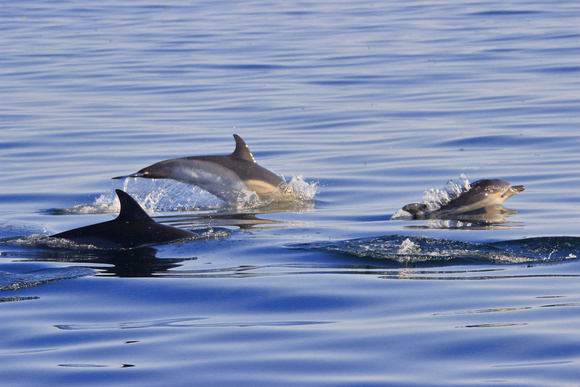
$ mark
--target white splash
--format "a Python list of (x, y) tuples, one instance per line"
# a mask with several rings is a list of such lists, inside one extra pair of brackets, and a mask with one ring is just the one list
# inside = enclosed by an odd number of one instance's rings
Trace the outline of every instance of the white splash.
[(435, 211), (437, 210), (462, 194), (470, 189), (470, 183), (464, 174), (460, 174), (459, 183), (455, 183), (451, 180), (448, 181), (443, 189), (431, 188), (426, 192), (423, 198), (423, 203), (428, 206), (428, 211)]
[(413, 215), (408, 212), (401, 209), (399, 209), (396, 213), (391, 216), (391, 220), (409, 220), (413, 219)]
[(420, 247), (408, 238), (407, 237), (401, 244), (397, 250), (397, 253), (402, 254), (411, 254), (416, 253), (420, 251)]
[[(427, 207), (427, 211), (430, 212), (436, 211), (463, 193), (469, 190), (471, 186), (465, 174), (461, 174), (457, 183), (454, 183), (453, 180), (449, 180), (446, 184), (443, 189), (431, 188), (427, 191), (423, 197), (423, 202)], [(391, 216), (391, 220), (406, 220), (413, 219), (413, 215), (401, 209)]]
[[(199, 187), (166, 179), (160, 179), (148, 180), (128, 178), (123, 180), (114, 180), (110, 189), (96, 198), (93, 203), (78, 205), (61, 211), (66, 213), (83, 214), (93, 214), (116, 213), (120, 212), (120, 205), (114, 189), (121, 189), (133, 197), (148, 213), (157, 214), (176, 211), (187, 212), (222, 208), (225, 202)], [(306, 182), (302, 176), (291, 178), (288, 184), (296, 194), (296, 201), (305, 201), (312, 200), (318, 189), (318, 182)], [(242, 194), (233, 206), (238, 209), (245, 209), (263, 205), (263, 203), (254, 191), (247, 191)]]
[(288, 182), (288, 186), (296, 193), (300, 200), (312, 200), (318, 191), (319, 187), (318, 182), (307, 182), (302, 175), (294, 177)]

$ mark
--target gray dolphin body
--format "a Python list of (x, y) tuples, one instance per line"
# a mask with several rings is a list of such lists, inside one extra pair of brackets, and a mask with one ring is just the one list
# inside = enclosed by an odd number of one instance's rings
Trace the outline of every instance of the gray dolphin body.
[(480, 212), (484, 212), (492, 208), (500, 207), (503, 202), (512, 196), (526, 189), (523, 185), (517, 186), (513, 186), (509, 183), (500, 179), (482, 179), (471, 184), (469, 190), (463, 192), (457, 197), (453, 199), (435, 211), (429, 211), (427, 205), (423, 203), (412, 203), (403, 207), (403, 210), (410, 213), (416, 218), (435, 217), (439, 216), (465, 214)]
[(261, 199), (280, 200), (286, 200), (292, 197), (292, 189), (288, 187), (283, 179), (257, 164), (248, 147), (242, 138), (234, 134), (236, 145), (234, 152), (229, 155), (219, 155), (195, 156), (165, 160), (151, 165), (142, 169), (136, 173), (126, 176), (113, 177), (117, 179), (129, 177), (137, 177), (153, 179), (172, 179), (183, 183), (195, 185), (228, 202), (235, 202), (244, 195), (244, 191), (254, 191)]
[(93, 245), (100, 248), (109, 249), (130, 248), (158, 244), (189, 237), (195, 234), (185, 230), (157, 223), (146, 213), (132, 197), (123, 191), (117, 189), (116, 191), (121, 207), (118, 217), (113, 220), (74, 229), (53, 235), (50, 238), (61, 238), (85, 245)]

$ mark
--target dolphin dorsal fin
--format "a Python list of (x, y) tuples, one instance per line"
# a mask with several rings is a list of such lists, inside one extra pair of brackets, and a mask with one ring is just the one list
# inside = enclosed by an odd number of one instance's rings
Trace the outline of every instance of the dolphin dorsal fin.
[(136, 220), (140, 221), (144, 221), (148, 220), (153, 221), (152, 219), (132, 197), (128, 194), (120, 189), (116, 189), (116, 193), (120, 201), (120, 212), (116, 220), (128, 221), (132, 221)]
[(248, 161), (255, 163), (257, 163), (256, 162), (248, 147), (242, 138), (236, 134), (234, 134), (235, 141), (236, 143), (236, 147), (234, 151), (230, 156), (235, 157), (243, 160)]

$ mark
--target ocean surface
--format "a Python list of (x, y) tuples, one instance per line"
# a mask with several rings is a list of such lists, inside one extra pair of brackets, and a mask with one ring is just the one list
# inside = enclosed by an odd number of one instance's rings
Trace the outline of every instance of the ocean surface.
[[(579, 386), (580, 373), (580, 3), (528, 1), (241, 2), (213, 1), (154, 3), (143, 1), (31, 1), (4, 3), (0, 11), (0, 378), (4, 386), (72, 385), (145, 386), (235, 385), (386, 386)], [(201, 189), (171, 180), (111, 179), (168, 158), (233, 152), (235, 133), (243, 137), (259, 164), (283, 177), (303, 198), (291, 203), (245, 201), (229, 205)], [(196, 235), (188, 240), (127, 250), (107, 250), (55, 243), (47, 235), (113, 219), (119, 211), (114, 189), (124, 189), (158, 222), (190, 230)], [(439, 201), (448, 191), (483, 178), (498, 178), (527, 188), (503, 203), (508, 210), (492, 220), (454, 219), (413, 219), (400, 213), (406, 203)]]

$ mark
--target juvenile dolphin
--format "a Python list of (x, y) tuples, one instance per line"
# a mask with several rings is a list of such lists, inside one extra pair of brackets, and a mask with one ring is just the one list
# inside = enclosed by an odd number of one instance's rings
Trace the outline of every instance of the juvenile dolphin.
[(185, 230), (157, 223), (147, 214), (131, 196), (117, 188), (116, 193), (120, 201), (121, 208), (118, 217), (113, 220), (70, 230), (50, 236), (52, 238), (63, 238), (79, 244), (92, 245), (101, 248), (108, 249), (131, 248), (162, 243), (189, 237), (195, 234)]
[(172, 179), (183, 183), (195, 185), (228, 202), (236, 202), (238, 198), (243, 197), (244, 191), (253, 191), (262, 199), (286, 200), (292, 197), (292, 189), (288, 187), (283, 179), (257, 164), (247, 145), (241, 137), (234, 134), (236, 145), (234, 152), (229, 155), (219, 155), (195, 156), (171, 159), (158, 162), (142, 169), (132, 175), (115, 177), (112, 179), (119, 179), (129, 177), (137, 177), (153, 179)]
[(526, 189), (523, 185), (517, 186), (513, 186), (509, 183), (500, 179), (482, 179), (471, 184), (469, 189), (463, 192), (437, 210), (429, 211), (427, 204), (421, 203), (412, 203), (403, 207), (403, 210), (410, 213), (416, 218), (446, 215), (454, 215), (472, 213), (477, 211), (483, 212), (494, 207), (500, 207), (503, 202), (512, 196)]

